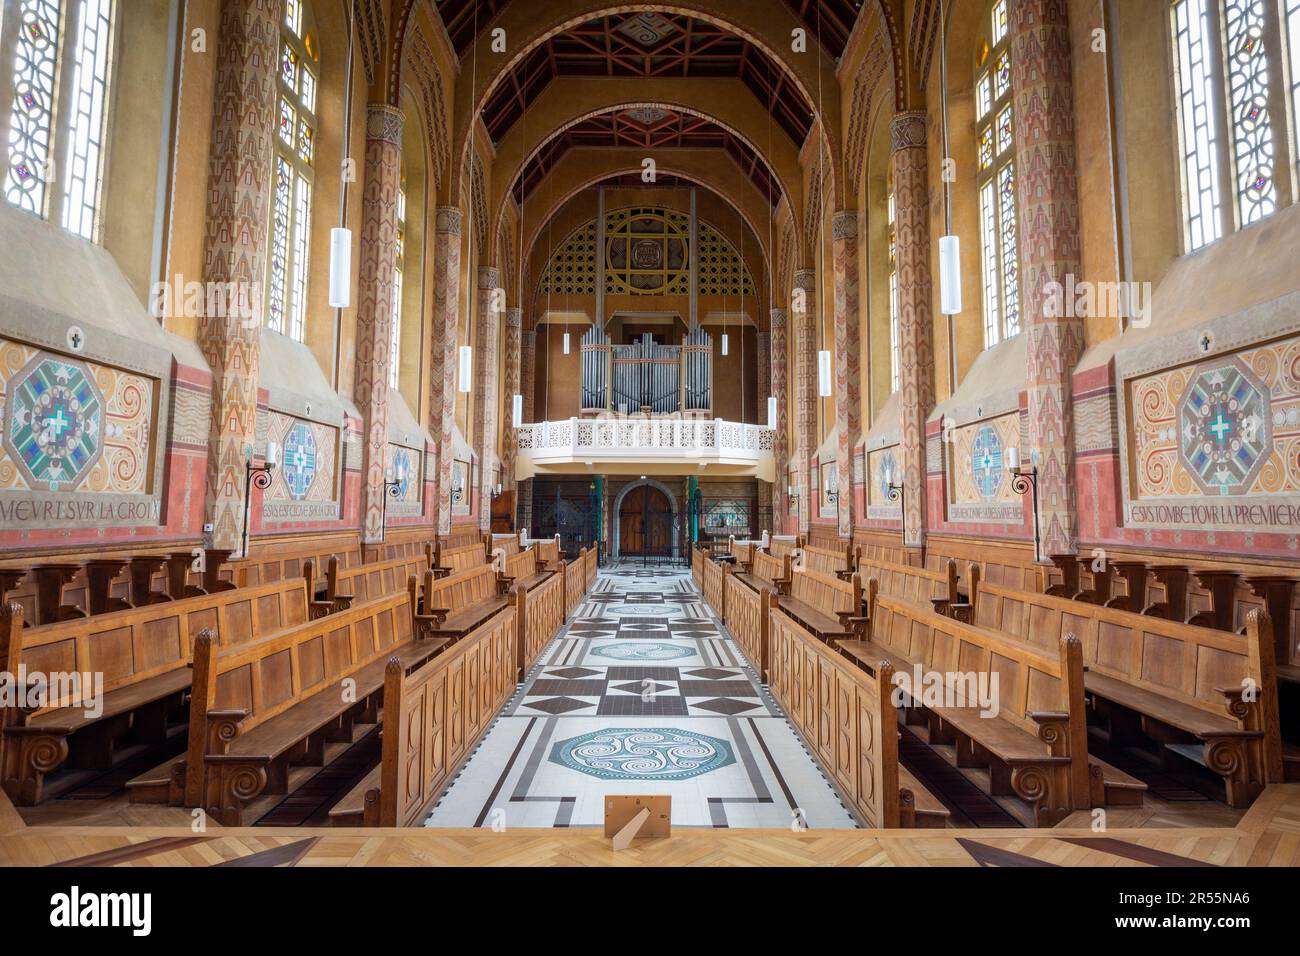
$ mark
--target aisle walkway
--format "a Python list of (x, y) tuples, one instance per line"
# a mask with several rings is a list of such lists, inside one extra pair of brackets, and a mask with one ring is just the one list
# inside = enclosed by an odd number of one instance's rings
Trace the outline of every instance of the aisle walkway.
[(746, 663), (737, 646), (698, 595), (687, 573), (650, 570), (605, 571), (566, 629), (558, 635), (432, 813), (426, 826), (584, 827), (603, 826), (603, 797), (608, 794), (672, 794), (674, 827), (789, 827), (797, 821), (811, 828), (857, 826)]

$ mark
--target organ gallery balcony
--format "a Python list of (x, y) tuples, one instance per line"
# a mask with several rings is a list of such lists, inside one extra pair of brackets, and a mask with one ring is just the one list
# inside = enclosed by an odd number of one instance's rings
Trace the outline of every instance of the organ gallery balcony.
[(571, 419), (522, 425), (516, 431), (519, 450), (516, 467), (516, 479), (523, 480), (538, 474), (569, 474), (580, 473), (625, 474), (652, 471), (655, 475), (676, 474), (756, 477), (770, 482), (774, 480), (774, 431), (761, 426), (718, 419), (644, 418)]

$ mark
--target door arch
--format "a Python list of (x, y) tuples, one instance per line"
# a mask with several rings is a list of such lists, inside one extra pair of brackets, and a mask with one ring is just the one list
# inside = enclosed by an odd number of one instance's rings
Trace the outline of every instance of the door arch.
[[(613, 527), (613, 556), (620, 557), (630, 553), (639, 556), (646, 554), (644, 541), (627, 542), (637, 550), (624, 550), (623, 530), (625, 505), (629, 514), (641, 514), (643, 523), (640, 530), (645, 532), (644, 521), (645, 506), (651, 490), (660, 494), (654, 498), (666, 500), (671, 518), (671, 540), (650, 540), (652, 547), (659, 546), (659, 552), (665, 556), (678, 556), (680, 547), (680, 529), (678, 520), (678, 502), (672, 490), (661, 482), (651, 479), (628, 484), (620, 491), (615, 500), (611, 523)], [(656, 529), (652, 526), (650, 537), (654, 539)], [(662, 545), (669, 545), (671, 550), (664, 549)]]

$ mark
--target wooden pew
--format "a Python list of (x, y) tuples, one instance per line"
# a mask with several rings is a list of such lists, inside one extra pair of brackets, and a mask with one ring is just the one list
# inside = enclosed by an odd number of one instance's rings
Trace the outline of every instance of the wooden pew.
[(396, 658), (405, 669), (417, 668), (449, 643), (444, 639), (413, 638), (411, 611), (407, 594), (399, 592), (240, 646), (222, 647), (211, 630), (200, 634), (194, 645), (194, 678), (186, 756), (179, 768), (184, 805), (202, 808), (225, 827), (242, 825), (244, 809), (264, 793), (286, 794), (291, 766), (322, 766), (327, 742), (351, 742), (354, 723), (376, 724), (387, 661)]
[(851, 546), (829, 549), (810, 545), (803, 549), (804, 568), (846, 579), (850, 577), (856, 572), (858, 565), (858, 556), (856, 550)]
[(304, 563), (310, 559), (318, 567), (326, 567), (330, 557), (337, 557), (342, 568), (350, 568), (361, 562), (360, 540), (357, 531), (304, 535), (300, 534), (271, 538), (257, 538), (251, 543), (249, 556), (228, 563), (221, 571), (221, 577), (239, 587), (302, 577)]
[[(869, 641), (836, 641), (838, 649), (860, 663), (889, 659), (900, 672), (938, 675), (952, 699), (939, 707), (919, 696), (913, 682), (908, 718), (928, 725), (931, 744), (955, 744), (958, 767), (987, 767), (993, 795), (1017, 795), (1032, 808), (1035, 826), (1051, 827), (1074, 810), (1092, 806), (1094, 789), (1090, 779), (1085, 718), (1083, 648), (1073, 634), (1062, 637), (1053, 649), (1039, 647), (990, 629), (967, 624), (904, 601), (877, 595), (872, 606)], [(981, 716), (979, 705), (966, 694), (969, 680), (982, 674), (998, 676), (996, 716)]]
[[(878, 560), (864, 559), (860, 564), (859, 577), (867, 581), (868, 591), (875, 584), (878, 593), (928, 607), (944, 615), (959, 602), (957, 563), (949, 558), (943, 571), (934, 571), (927, 568), (899, 565)], [(978, 580), (979, 569), (976, 565), (968, 573)]]
[(450, 534), (439, 536), (438, 543), (442, 546), (448, 548), (456, 548), (472, 544), (478, 544), (483, 547), (487, 554), (485, 535), (476, 525), (468, 524), (453, 525)]
[(858, 528), (854, 532), (852, 542), (855, 549), (861, 557), (887, 561), (892, 563), (901, 564), (909, 564), (909, 551), (902, 547), (898, 531), (886, 531)]
[(5, 790), (18, 805), (34, 805), (47, 796), (46, 778), (67, 765), (69, 770), (110, 770), (121, 758), (122, 749), (141, 744), (162, 744), (174, 733), (192, 677), (188, 668), (194, 637), (205, 628), (217, 629), (229, 644), (241, 643), (308, 619), (305, 584), (302, 578), (231, 590), (25, 629), (21, 640), (20, 658), (28, 674), (104, 674), (102, 712), (96, 717), (75, 701), (60, 696), (38, 710), (21, 710), (7, 719), (4, 763), (0, 776)]
[(843, 638), (862, 638), (866, 629), (861, 581), (856, 575), (847, 581), (813, 571), (792, 569), (791, 578), (787, 589), (771, 597), (772, 609), (779, 607), (808, 630), (824, 640)]
[(756, 591), (768, 588), (777, 591), (787, 588), (791, 577), (791, 560), (788, 554), (783, 558), (778, 558), (764, 551), (755, 550), (751, 562), (739, 566), (738, 570), (733, 570), (733, 576)]
[(426, 572), (422, 597), (418, 592), (418, 581), (409, 583), (411, 605), (418, 608), (415, 618), (416, 632), (423, 637), (437, 637), (457, 640), (511, 604), (504, 581), (490, 564), (483, 565), (442, 578), (435, 578), (432, 570)]
[(702, 562), (700, 578), (701, 593), (706, 603), (710, 605), (720, 621), (725, 619), (725, 581), (730, 565), (713, 560), (710, 552), (710, 559)]
[[(856, 811), (870, 827), (944, 826), (947, 816), (936, 800), (908, 775), (910, 787), (901, 788), (898, 758), (898, 719), (893, 699), (893, 668), (885, 656), (856, 666), (778, 609), (771, 612), (771, 692), (824, 768), (851, 801)], [(924, 793), (923, 799), (917, 800), (917, 788)]]
[(471, 569), (488, 563), (489, 557), (481, 542), (445, 548), (440, 545), (433, 555), (431, 567), (437, 577), (442, 577), (462, 571)]
[(747, 584), (736, 573), (727, 573), (724, 580), (726, 616), (724, 622), (759, 676), (762, 682), (767, 682), (769, 666), (769, 626), (772, 589), (765, 587), (755, 589)]
[(517, 624), (513, 607), (466, 635), (461, 641), (414, 669), (399, 660), (387, 662), (382, 699), (384, 719), (381, 763), (330, 811), (330, 822), (336, 826), (418, 826), (515, 689), (513, 673)]
[(561, 568), (559, 572), (537, 568), (535, 550), (530, 548), (506, 559), (506, 573), (502, 579), (510, 590), (514, 602), (518, 633), (515, 645), (517, 654), (516, 669), (518, 678), (526, 675), (551, 639), (562, 625), (566, 616), (566, 569)]
[[(1167, 748), (1203, 764), (1223, 777), (1229, 805), (1247, 807), (1267, 783), (1283, 781), (1272, 623), (1265, 609), (1255, 609), (1248, 621), (1246, 638), (1211, 628), (980, 582), (974, 596), (973, 621), (1043, 647), (1068, 632), (1079, 635), (1087, 668), (1086, 687), (1109, 724), (1114, 745), (1134, 742), (1142, 731)], [(1248, 680), (1258, 692), (1254, 701), (1246, 688)]]
[(304, 576), (310, 598), (310, 615), (315, 618), (346, 609), (354, 603), (363, 602), (386, 595), (405, 591), (411, 576), (421, 578), (428, 569), (428, 563), (424, 556), (418, 554), (414, 556), (367, 564), (360, 564), (350, 568), (341, 568), (337, 557), (330, 558), (322, 581), (317, 573), (314, 562), (309, 560), (304, 564)]
[(499, 549), (503, 551), (508, 558), (522, 550), (519, 534), (492, 534), (487, 542), (487, 551), (489, 558)]
[(804, 546), (802, 536), (782, 536), (774, 535), (769, 537), (768, 553), (778, 558), (793, 557), (794, 552)]
[[(579, 605), (590, 586), (588, 582), (586, 564), (589, 552), (586, 547), (579, 551), (579, 556), (572, 562), (565, 562), (561, 561), (565, 583), (565, 616), (571, 615)], [(594, 550), (590, 552), (594, 556)]]
[(815, 547), (821, 550), (836, 551), (845, 549), (847, 542), (840, 537), (837, 528), (814, 525), (810, 528), (804, 547)]
[[(930, 533), (927, 537), (924, 565), (931, 570), (942, 571), (948, 560), (956, 560), (960, 574), (972, 563), (979, 565), (981, 579), (1027, 590), (1043, 590), (1045, 586), (1043, 566), (1036, 561), (1032, 543), (1014, 540), (1000, 540)], [(969, 583), (959, 577), (959, 583), (965, 588)], [(910, 563), (894, 559), (894, 563)]]

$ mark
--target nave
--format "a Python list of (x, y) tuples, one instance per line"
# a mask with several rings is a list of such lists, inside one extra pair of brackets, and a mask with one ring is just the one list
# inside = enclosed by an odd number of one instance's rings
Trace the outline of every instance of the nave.
[(754, 828), (846, 828), (857, 824), (756, 678), (746, 659), (701, 598), (687, 574), (625, 568), (603, 572), (567, 627), (558, 635), (427, 820), (428, 827), (601, 827), (606, 795), (651, 793), (671, 796), (673, 827)]

